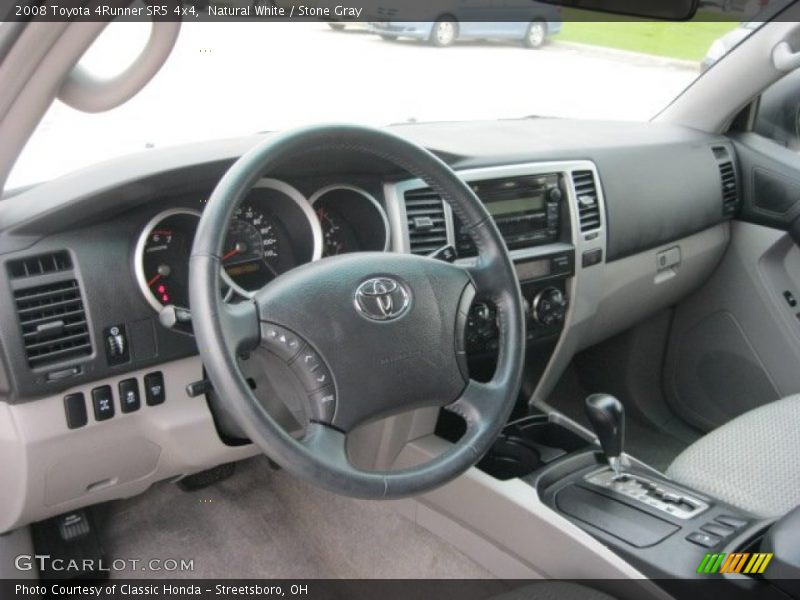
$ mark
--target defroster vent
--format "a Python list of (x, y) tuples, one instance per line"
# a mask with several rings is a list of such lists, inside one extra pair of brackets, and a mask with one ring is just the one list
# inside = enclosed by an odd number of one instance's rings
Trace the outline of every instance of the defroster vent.
[(63, 271), (71, 268), (72, 265), (68, 251), (61, 251), (9, 261), (8, 266), (9, 276), (14, 279), (30, 277)]

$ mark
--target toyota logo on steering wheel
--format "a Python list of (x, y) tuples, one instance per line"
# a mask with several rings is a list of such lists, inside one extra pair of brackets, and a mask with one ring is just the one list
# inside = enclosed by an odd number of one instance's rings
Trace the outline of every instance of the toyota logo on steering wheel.
[(355, 307), (363, 315), (371, 320), (382, 321), (397, 319), (407, 311), (410, 303), (410, 294), (403, 284), (389, 277), (378, 277), (369, 279), (360, 284), (355, 293)]

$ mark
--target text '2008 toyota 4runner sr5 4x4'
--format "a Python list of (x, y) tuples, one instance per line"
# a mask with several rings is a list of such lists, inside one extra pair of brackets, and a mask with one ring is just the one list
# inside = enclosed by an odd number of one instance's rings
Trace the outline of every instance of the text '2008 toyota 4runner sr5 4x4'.
[(312, 19), (327, 3), (170, 4), (109, 3), (117, 21), (77, 0), (89, 15), (67, 18), (39, 1), (13, 6), (0, 27), (0, 569), (4, 597), (212, 597), (284, 595), (331, 597), (575, 598), (800, 597), (800, 248), (800, 5), (790, 2), (708, 4), (599, 2), (586, 6), (468, 0), (422, 6), (364, 3), (341, 18)]

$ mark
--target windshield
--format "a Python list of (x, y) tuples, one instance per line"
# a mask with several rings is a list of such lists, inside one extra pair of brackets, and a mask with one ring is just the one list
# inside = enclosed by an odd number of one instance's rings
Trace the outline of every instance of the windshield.
[[(245, 135), (318, 122), (352, 122), (373, 125), (413, 122), (542, 117), (648, 120), (752, 31), (734, 22), (560, 22), (560, 9), (537, 29), (521, 23), (465, 23), (448, 30), (436, 28), (434, 23), (256, 22), (185, 23), (169, 61), (144, 90), (124, 105), (103, 114), (83, 114), (57, 101), (48, 112), (18, 161), (6, 189), (34, 183), (113, 157), (193, 141)], [(111, 75), (127, 65), (148, 38), (148, 23), (112, 23), (87, 54), (82, 63), (98, 74)]]

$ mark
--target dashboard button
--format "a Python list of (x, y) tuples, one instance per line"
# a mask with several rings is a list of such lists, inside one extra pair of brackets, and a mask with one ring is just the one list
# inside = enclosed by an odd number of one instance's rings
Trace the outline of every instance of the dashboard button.
[(721, 542), (721, 538), (713, 535), (698, 531), (696, 531), (686, 537), (687, 540), (697, 545), (707, 548), (711, 548)]
[(740, 518), (729, 515), (721, 515), (714, 519), (718, 522), (735, 529), (739, 529), (742, 528), (748, 524), (748, 521)]
[(133, 412), (140, 409), (140, 399), (138, 381), (134, 378), (119, 381), (119, 390), (121, 413), (128, 413)]
[(589, 251), (583, 252), (582, 257), (582, 267), (585, 268), (596, 265), (601, 263), (603, 258), (602, 249), (594, 249)]
[(263, 323), (261, 329), (262, 345), (269, 350), (287, 362), (294, 358), (304, 344), (298, 336), (285, 328), (269, 323)]
[(336, 404), (336, 398), (335, 389), (332, 385), (328, 387), (318, 390), (309, 394), (310, 406), (311, 413), (310, 418), (313, 421), (327, 423), (331, 422), (334, 416)]
[(731, 535), (735, 531), (728, 527), (721, 524), (715, 523), (708, 523), (700, 527), (702, 531), (719, 537), (721, 538), (725, 538)]
[(115, 412), (114, 410), (112, 390), (110, 386), (106, 385), (92, 389), (92, 396), (95, 419), (101, 421), (109, 419), (113, 417)]
[(165, 400), (165, 394), (163, 374), (160, 372), (154, 372), (145, 375), (144, 382), (147, 405), (157, 405), (162, 404)]
[(107, 361), (109, 365), (115, 365), (127, 362), (130, 360), (129, 348), (124, 324), (117, 324), (104, 329), (103, 334), (105, 342), (105, 349)]
[(332, 377), (328, 369), (321, 358), (314, 350), (307, 346), (300, 352), (291, 364), (290, 367), (300, 380), (306, 391), (314, 391), (332, 384)]
[(64, 402), (66, 418), (68, 428), (75, 429), (86, 425), (88, 421), (85, 399), (83, 393), (74, 393), (64, 396)]

